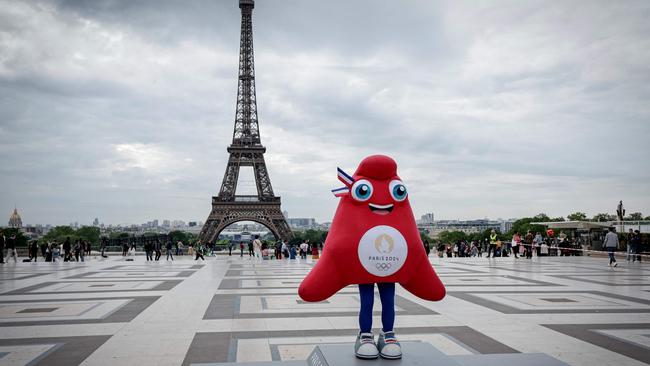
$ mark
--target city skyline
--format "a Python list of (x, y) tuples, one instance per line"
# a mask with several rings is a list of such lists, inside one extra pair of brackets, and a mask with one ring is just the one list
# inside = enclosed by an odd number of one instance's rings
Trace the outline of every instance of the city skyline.
[[(649, 93), (650, 36), (644, 15), (650, 10), (648, 2), (547, 4), (536, 2), (477, 4), (450, 2), (353, 2), (266, 1), (256, 3), (254, 26), (258, 107), (262, 141), (267, 148), (267, 165), (275, 193), (282, 197), (282, 207), (296, 217), (313, 217), (320, 222), (331, 221), (338, 201), (329, 191), (337, 187), (336, 166), (352, 173), (361, 159), (376, 152), (395, 157), (416, 217), (428, 211), (445, 218), (524, 217), (543, 212), (554, 218), (580, 210), (590, 217), (600, 212), (612, 213), (621, 198), (629, 212), (650, 212), (650, 171), (644, 157), (650, 156)], [(0, 211), (10, 214), (16, 204), (26, 223), (68, 224), (102, 216), (105, 223), (145, 222), (152, 217), (176, 216), (204, 220), (223, 177), (234, 117), (240, 12), (235, 1), (146, 2), (0, 1), (0, 143), (2, 188)], [(252, 187), (243, 171), (242, 190)]]

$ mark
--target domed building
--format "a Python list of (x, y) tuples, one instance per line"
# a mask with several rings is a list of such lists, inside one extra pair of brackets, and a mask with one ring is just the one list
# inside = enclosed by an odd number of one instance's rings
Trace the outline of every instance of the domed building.
[(15, 208), (12, 215), (11, 215), (9, 220), (8, 225), (11, 228), (22, 228), (22, 221), (21, 217), (18, 213), (16, 208)]

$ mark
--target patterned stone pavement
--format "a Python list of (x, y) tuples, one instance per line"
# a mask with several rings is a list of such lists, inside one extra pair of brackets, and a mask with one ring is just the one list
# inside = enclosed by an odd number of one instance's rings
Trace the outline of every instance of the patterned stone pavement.
[[(197, 363), (302, 360), (320, 343), (353, 343), (357, 329), (358, 295), (355, 287), (349, 287), (326, 301), (306, 304), (297, 297), (297, 286), (314, 264), (310, 261), (261, 261), (239, 256), (208, 258), (203, 262), (184, 257), (171, 261), (147, 262), (139, 256), (131, 263), (121, 257), (93, 258), (83, 263), (9, 263), (0, 266), (0, 365), (188, 365)], [(616, 270), (609, 269), (605, 258), (577, 257), (544, 257), (531, 260), (508, 258), (432, 258), (431, 262), (448, 288), (448, 296), (441, 302), (431, 303), (416, 298), (398, 286), (396, 331), (400, 339), (428, 342), (447, 355), (462, 355), (522, 353), (545, 353), (573, 366), (644, 365), (650, 362), (650, 265), (622, 263)], [(374, 326), (380, 326), (380, 302), (376, 301)]]

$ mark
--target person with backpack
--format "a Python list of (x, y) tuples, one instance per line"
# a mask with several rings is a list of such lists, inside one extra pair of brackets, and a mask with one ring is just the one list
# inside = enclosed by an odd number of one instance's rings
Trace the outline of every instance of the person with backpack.
[(200, 257), (203, 261), (205, 260), (203, 256), (204, 248), (204, 247), (200, 242), (196, 244), (198, 245), (197, 246), (195, 250), (196, 255), (195, 260), (198, 260)]
[(38, 242), (37, 240), (33, 240), (29, 245), (28, 251), (29, 253), (30, 262), (33, 258), (34, 262), (37, 262), (37, 256), (39, 248), (38, 247)]

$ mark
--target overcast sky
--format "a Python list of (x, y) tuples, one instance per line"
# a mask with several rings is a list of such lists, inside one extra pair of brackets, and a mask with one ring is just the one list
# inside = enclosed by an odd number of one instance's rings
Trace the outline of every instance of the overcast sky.
[[(258, 0), (253, 14), (257, 91), (260, 129), (273, 188), (291, 217), (315, 217), (319, 222), (330, 221), (337, 203), (329, 190), (340, 186), (336, 177), (337, 165), (353, 174), (360, 159), (377, 152), (395, 157), (416, 216), (432, 211), (437, 219), (510, 218), (544, 213), (561, 217), (575, 211), (614, 213), (618, 200), (624, 200), (628, 212), (650, 213), (650, 1), (358, 1)], [(95, 216), (105, 223), (139, 223), (153, 219), (206, 220), (212, 196), (218, 193), (228, 156), (226, 149), (232, 138), (236, 97), (240, 15), (237, 0), (141, 1), (0, 1), (0, 215), (5, 224), (16, 204), (25, 223), (90, 223)], [(252, 177), (245, 174), (241, 187), (250, 189)]]

